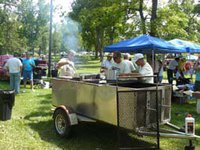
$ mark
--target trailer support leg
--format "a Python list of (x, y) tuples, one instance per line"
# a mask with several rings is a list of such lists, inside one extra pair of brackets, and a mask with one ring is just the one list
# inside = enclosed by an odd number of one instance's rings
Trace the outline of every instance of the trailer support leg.
[(195, 150), (195, 146), (193, 146), (192, 141), (193, 140), (189, 140), (189, 146), (185, 146), (185, 150)]

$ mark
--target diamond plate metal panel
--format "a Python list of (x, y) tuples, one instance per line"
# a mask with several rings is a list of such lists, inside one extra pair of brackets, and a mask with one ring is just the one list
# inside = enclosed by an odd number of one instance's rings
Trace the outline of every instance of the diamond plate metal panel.
[[(119, 109), (119, 126), (128, 129), (132, 129), (134, 130), (139, 127), (149, 127), (155, 124), (156, 124), (156, 88), (153, 90), (141, 90), (123, 91), (119, 91), (118, 93)], [(171, 101), (170, 97), (169, 97), (171, 93), (170, 89), (166, 89), (162, 87), (163, 88), (160, 87), (157, 92), (158, 96), (159, 122), (162, 123), (166, 122), (170, 120), (171, 110)]]
[(127, 129), (134, 129), (136, 126), (136, 116), (134, 115), (136, 115), (135, 111), (136, 113), (136, 94), (133, 92), (122, 92), (124, 93), (119, 92), (118, 96), (119, 100), (119, 126)]

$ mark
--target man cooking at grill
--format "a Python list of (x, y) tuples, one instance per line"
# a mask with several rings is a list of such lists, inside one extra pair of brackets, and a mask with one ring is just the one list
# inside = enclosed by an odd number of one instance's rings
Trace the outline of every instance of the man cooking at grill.
[(112, 53), (110, 53), (107, 55), (107, 59), (102, 62), (100, 72), (107, 72), (107, 70), (111, 68), (113, 63), (112, 58), (112, 56), (113, 58)]
[(153, 78), (153, 69), (152, 68), (149, 64), (149, 63), (144, 60), (144, 55), (140, 53), (138, 53), (134, 55), (134, 60), (133, 58), (134, 64), (135, 62), (138, 66), (138, 72), (143, 76), (152, 76), (152, 77), (146, 77), (142, 78), (142, 82), (147, 83), (154, 83)]
[(118, 74), (118, 75), (122, 76), (130, 73), (135, 70), (131, 70), (130, 71), (129, 66), (123, 59), (122, 61), (122, 56), (120, 52), (116, 51), (113, 53), (113, 61), (114, 59), (113, 67), (112, 68), (117, 70)]
[(75, 75), (76, 71), (73, 60), (74, 60), (74, 57), (76, 53), (74, 50), (69, 50), (67, 56), (67, 58), (61, 58), (61, 59), (57, 64), (56, 68), (59, 69), (60, 69), (60, 73), (59, 76), (68, 76), (73, 77)]

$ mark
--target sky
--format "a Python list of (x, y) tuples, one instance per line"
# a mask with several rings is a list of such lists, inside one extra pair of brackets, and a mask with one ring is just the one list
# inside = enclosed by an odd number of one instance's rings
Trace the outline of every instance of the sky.
[[(66, 10), (67, 12), (69, 12), (71, 8), (71, 4), (73, 2), (73, 0), (53, 0), (53, 2), (56, 7), (56, 5), (59, 5), (63, 7), (64, 10)], [(47, 0), (48, 1), (48, 0)], [(50, 1), (50, 0), (49, 1)]]
[[(71, 5), (74, 0), (53, 0), (53, 2), (54, 8), (58, 7), (62, 7), (62, 10), (67, 12), (71, 11)], [(52, 15), (54, 16), (53, 19), (54, 22), (60, 22), (60, 17), (59, 16), (60, 12), (56, 11), (58, 12), (56, 12)], [(45, 0), (49, 2), (51, 1), (49, 0)]]
[[(74, 0), (53, 0), (53, 6), (54, 8), (58, 7), (58, 8), (62, 7), (62, 10), (68, 13), (69, 12), (71, 11), (71, 5)], [(61, 12), (57, 11), (53, 13), (53, 22), (56, 22), (54, 23), (60, 22), (60, 19), (59, 14), (61, 14)], [(32, 1), (36, 4), (39, 0), (34, 0)], [(47, 3), (49, 3), (49, 5), (51, 0), (45, 0), (46, 2)]]
[[(67, 12), (71, 11), (71, 5), (74, 0), (53, 0), (53, 3), (54, 7), (59, 7), (61, 6), (63, 10)], [(54, 22), (60, 22), (60, 18), (59, 16), (60, 12), (56, 11), (58, 12), (56, 12), (52, 15), (54, 16), (53, 19)], [(158, 0), (159, 4), (164, 5), (169, 1), (167, 0)], [(146, 0), (146, 2), (147, 2), (150, 7), (151, 5), (151, 0)], [(195, 3), (199, 3), (199, 0), (195, 0)], [(50, 3), (50, 0), (45, 0), (49, 3)]]

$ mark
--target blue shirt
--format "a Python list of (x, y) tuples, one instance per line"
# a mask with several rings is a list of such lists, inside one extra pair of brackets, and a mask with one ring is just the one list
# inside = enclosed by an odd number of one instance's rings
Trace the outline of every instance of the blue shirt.
[[(35, 66), (35, 63), (33, 59), (29, 58), (30, 59), (25, 58), (24, 60), (23, 58), (23, 66), (25, 71), (32, 71), (33, 70), (33, 66)], [(31, 64), (32, 64), (32, 65), (31, 66)]]

